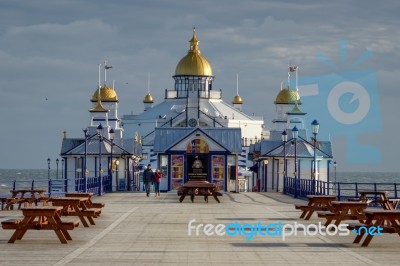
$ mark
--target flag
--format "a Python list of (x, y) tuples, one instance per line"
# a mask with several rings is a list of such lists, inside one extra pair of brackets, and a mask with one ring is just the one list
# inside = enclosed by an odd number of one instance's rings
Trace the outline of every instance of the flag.
[(295, 72), (297, 70), (297, 66), (289, 66), (289, 71), (291, 72)]
[(109, 69), (113, 67), (111, 66), (105, 65), (105, 69)]

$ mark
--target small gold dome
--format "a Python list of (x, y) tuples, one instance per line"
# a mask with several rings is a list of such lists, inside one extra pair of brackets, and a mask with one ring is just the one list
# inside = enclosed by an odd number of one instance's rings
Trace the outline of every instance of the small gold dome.
[(154, 103), (153, 97), (152, 97), (150, 93), (147, 93), (143, 101), (143, 103)]
[[(108, 85), (103, 85), (100, 89), (100, 100), (103, 102), (118, 102), (118, 97), (115, 90), (113, 88), (106, 86)], [(91, 101), (94, 102), (98, 101), (98, 97), (99, 93), (98, 88), (94, 93), (92, 97)]]
[(102, 105), (101, 101), (97, 101), (97, 102), (96, 106), (95, 106), (88, 111), (92, 112), (108, 112), (109, 110), (107, 109)]
[(299, 107), (297, 103), (296, 102), (292, 110), (288, 112), (287, 113), (287, 114), (292, 115), (304, 115), (308, 113), (303, 112)]
[(233, 101), (232, 99), (232, 104), (243, 104), (242, 98), (238, 95), (234, 96)]
[(212, 69), (206, 58), (201, 55), (198, 46), (199, 42), (196, 37), (196, 33), (194, 28), (193, 30), (193, 36), (190, 41), (190, 48), (186, 56), (181, 59), (177, 66), (175, 71), (175, 75), (193, 75), (212, 76)]
[(294, 104), (296, 103), (301, 104), (301, 100), (297, 90), (290, 89), (289, 86), (288, 88), (282, 89), (277, 96), (275, 102), (273, 103), (278, 104)]

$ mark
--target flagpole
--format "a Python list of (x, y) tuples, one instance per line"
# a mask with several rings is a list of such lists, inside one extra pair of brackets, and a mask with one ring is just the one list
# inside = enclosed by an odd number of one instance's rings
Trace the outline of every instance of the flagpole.
[(104, 64), (104, 84), (106, 84), (106, 76), (107, 66), (107, 62), (105, 59)]
[(296, 73), (296, 89), (298, 92), (298, 67), (297, 66), (295, 71)]
[(101, 76), (101, 64), (98, 64), (98, 101), (100, 101), (100, 97), (101, 97), (100, 95), (101, 81), (100, 82)]
[(150, 72), (148, 72), (148, 95), (150, 92)]
[(238, 72), (237, 75), (237, 89), (236, 87), (237, 91), (237, 95), (239, 95), (238, 90), (238, 85), (239, 87), (238, 80)]

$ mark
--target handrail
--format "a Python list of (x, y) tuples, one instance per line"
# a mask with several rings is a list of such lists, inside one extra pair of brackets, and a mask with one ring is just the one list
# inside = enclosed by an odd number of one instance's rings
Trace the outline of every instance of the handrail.
[(284, 186), (283, 193), (289, 195), (295, 196), (297, 191), (298, 198), (306, 198), (307, 195), (317, 194), (323, 195), (327, 195), (331, 194), (336, 195), (338, 200), (346, 200), (349, 198), (359, 198), (359, 191), (365, 190), (380, 191), (387, 191), (389, 199), (398, 198), (400, 192), (398, 189), (398, 183), (384, 182), (380, 183), (376, 182), (330, 182), (308, 179), (296, 179), (293, 177), (284, 177)]

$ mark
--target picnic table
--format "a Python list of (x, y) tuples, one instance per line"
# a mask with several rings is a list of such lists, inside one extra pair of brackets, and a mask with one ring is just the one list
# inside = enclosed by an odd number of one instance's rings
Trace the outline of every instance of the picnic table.
[(217, 191), (217, 187), (214, 183), (210, 183), (207, 181), (190, 181), (182, 185), (178, 191), (178, 195), (180, 195), (181, 196), (179, 200), (181, 203), (187, 195), (191, 195), (190, 196), (192, 203), (194, 202), (194, 197), (197, 196), (204, 196), (204, 200), (208, 203), (208, 196), (213, 196), (215, 200), (219, 203), (220, 203), (218, 196), (222, 196), (222, 193), (221, 193)]
[(14, 204), (18, 204), (18, 209), (21, 209), (22, 203), (26, 208), (26, 206), (31, 205), (34, 203), (37, 205), (38, 202), (42, 202), (45, 207), (49, 198), (44, 193), (48, 190), (40, 189), (19, 189), (17, 190), (11, 190), (11, 196), (6, 199), (5, 205), (6, 205), (4, 209), (7, 210), (12, 210), (14, 205)]
[(332, 201), (336, 200), (336, 196), (334, 195), (309, 195), (307, 196), (308, 200), (308, 204), (307, 205), (301, 204), (295, 204), (295, 208), (298, 209), (302, 210), (302, 214), (301, 214), (300, 218), (304, 218), (305, 220), (309, 220), (314, 212), (317, 211), (329, 211), (327, 210), (334, 212), (334, 209), (331, 204)]
[(15, 231), (7, 243), (13, 243), (17, 240), (21, 240), (27, 231), (28, 230), (54, 230), (61, 243), (66, 244), (68, 243), (67, 240), (73, 240), (67, 230), (72, 230), (79, 225), (79, 221), (67, 222), (63, 222), (60, 217), (61, 215), (62, 207), (52, 206), (31, 206), (21, 208), (24, 219), (10, 219), (2, 222), (2, 229), (14, 229)]
[(386, 191), (364, 190), (366, 191), (359, 191), (360, 197), (359, 196), (359, 201), (363, 202), (367, 202), (369, 204), (379, 204), (386, 210), (395, 210), (397, 207), (400, 201), (400, 199), (389, 199), (387, 195), (389, 193)]
[(89, 208), (102, 208), (106, 205), (104, 203), (92, 202), (93, 193), (89, 192), (70, 192), (65, 194), (65, 197), (81, 197), (86, 198), (88, 199), (86, 203), (86, 207)]
[[(392, 210), (367, 210), (363, 212), (367, 218), (365, 223), (353, 224), (349, 224), (347, 228), (350, 230), (356, 230), (358, 234), (353, 242), (354, 243), (360, 243), (362, 238), (365, 236), (365, 238), (361, 246), (365, 247), (368, 246), (374, 236), (379, 233), (396, 233), (400, 235), (400, 211)], [(368, 234), (365, 233), (368, 229)], [(381, 229), (378, 230), (379, 226)]]
[(89, 227), (89, 223), (85, 220), (87, 219), (91, 225), (95, 225), (93, 218), (97, 217), (100, 213), (100, 209), (91, 209), (87, 208), (86, 204), (89, 198), (81, 197), (74, 198), (72, 197), (56, 197), (50, 199), (53, 206), (61, 206), (62, 210), (61, 214), (65, 216), (78, 216), (84, 227)]
[(333, 206), (334, 211), (318, 211), (318, 217), (326, 218), (326, 222), (323, 226), (328, 226), (334, 220), (337, 227), (343, 220), (357, 220), (361, 223), (365, 222), (366, 217), (363, 211), (368, 207), (368, 204), (364, 202), (342, 201), (333, 201), (329, 203)]

